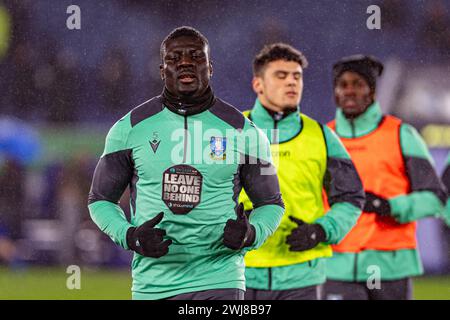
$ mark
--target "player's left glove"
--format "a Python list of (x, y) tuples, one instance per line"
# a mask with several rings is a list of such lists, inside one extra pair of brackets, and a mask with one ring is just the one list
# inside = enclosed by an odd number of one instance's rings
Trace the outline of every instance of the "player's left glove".
[(382, 216), (386, 216), (391, 214), (391, 207), (387, 199), (378, 196), (370, 192), (366, 192), (366, 202), (363, 211), (366, 212), (372, 212)]
[(237, 216), (236, 220), (229, 219), (226, 224), (224, 228), (224, 233), (223, 244), (230, 249), (237, 250), (250, 246), (254, 243), (256, 234), (254, 226), (249, 223), (247, 216), (245, 213), (243, 203), (240, 203), (238, 207), (236, 212)]
[(315, 247), (321, 242), (326, 242), (326, 234), (324, 230), (321, 225), (317, 224), (308, 224), (301, 220), (291, 216), (289, 217), (294, 223), (295, 221), (298, 225), (291, 233), (286, 239), (286, 243), (290, 245), (290, 251), (305, 251), (311, 249)]

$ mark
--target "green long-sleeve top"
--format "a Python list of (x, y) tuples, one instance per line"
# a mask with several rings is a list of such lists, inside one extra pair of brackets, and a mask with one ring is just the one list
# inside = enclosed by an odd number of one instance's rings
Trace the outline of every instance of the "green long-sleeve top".
[[(347, 152), (337, 136), (327, 127), (319, 124), (322, 129), (321, 137), (325, 140), (327, 157), (326, 162), (326, 172), (323, 178), (323, 186), (328, 192), (329, 201), (331, 208), (325, 215), (313, 222), (322, 226), (326, 233), (327, 243), (334, 244), (339, 242), (350, 230), (355, 224), (360, 214), (364, 201), (364, 196), (361, 182), (354, 166)], [(246, 273), (247, 287), (255, 289), (270, 290), (285, 290), (321, 284), (325, 281), (325, 275), (324, 258), (316, 258), (303, 263), (266, 268), (246, 267)], [(293, 112), (281, 115), (268, 111), (257, 99), (254, 106), (249, 115), (252, 121), (267, 134), (271, 143), (282, 144), (307, 133), (301, 130), (303, 125), (298, 107), (298, 112)], [(287, 202), (302, 202), (302, 196), (294, 194), (283, 194), (283, 199), (288, 208)], [(280, 179), (281, 189), (295, 183), (295, 176), (287, 180)], [(290, 153), (301, 152), (307, 152), (307, 150), (291, 150)], [(311, 156), (308, 161), (319, 161)], [(279, 167), (278, 170), (289, 170), (289, 168)], [(295, 166), (297, 164), (293, 163), (289, 165)], [(293, 213), (285, 211), (288, 215)]]
[[(433, 161), (423, 140), (415, 129), (410, 125), (402, 123), (400, 129), (400, 136), (401, 150), (405, 163), (407, 176), (411, 186), (411, 192), (407, 194), (388, 199), (391, 209), (392, 216), (400, 223), (406, 223), (430, 216), (439, 216), (442, 212), (445, 193), (443, 186), (435, 171)], [(423, 273), (423, 269), (418, 251), (414, 249), (389, 251), (366, 250), (359, 253), (334, 253), (332, 258), (327, 260), (327, 277), (334, 280), (351, 281), (366, 281), (370, 274), (369, 267), (374, 265), (379, 266), (382, 280), (392, 280), (419, 275)], [(351, 121), (345, 117), (341, 109), (337, 108), (336, 119), (336, 133), (343, 138), (357, 138), (368, 134), (378, 128), (383, 116), (380, 106), (376, 101), (361, 115)]]
[[(120, 246), (128, 250), (126, 234), (129, 227), (138, 226), (153, 218), (160, 212), (164, 212), (164, 218), (156, 227), (166, 231), (165, 239), (172, 240), (168, 254), (158, 258), (146, 257), (135, 253), (132, 264), (133, 290), (133, 299), (160, 299), (184, 293), (204, 290), (234, 288), (245, 290), (244, 263), (243, 256), (247, 250), (259, 247), (278, 225), (284, 210), (276, 174), (263, 174), (264, 170), (272, 167), (268, 140), (257, 128), (236, 109), (217, 98), (213, 105), (191, 114), (186, 114), (186, 109), (174, 109), (163, 104), (162, 99), (158, 96), (135, 108), (116, 123), (108, 133), (104, 151), (96, 167), (89, 197), (89, 209), (93, 221)], [(236, 219), (237, 197), (243, 187), (256, 204), (255, 214), (249, 219), (256, 232), (254, 245), (244, 250), (232, 250), (223, 245), (224, 228), (228, 219)], [(130, 186), (131, 221), (127, 221), (118, 204), (121, 194)]]

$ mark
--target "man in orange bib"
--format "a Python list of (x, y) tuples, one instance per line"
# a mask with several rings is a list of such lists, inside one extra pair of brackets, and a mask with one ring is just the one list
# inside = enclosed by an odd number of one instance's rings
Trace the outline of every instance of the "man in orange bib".
[(357, 55), (342, 59), (333, 66), (335, 100), (337, 107), (336, 119), (328, 125), (336, 132), (347, 149), (361, 178), (366, 194), (366, 204), (356, 225), (338, 245), (333, 246), (333, 257), (327, 261), (327, 283), (325, 287), (325, 298), (330, 299), (358, 299), (369, 300), (392, 299), (412, 299), (411, 277), (421, 275), (423, 270), (417, 248), (416, 231), (416, 220), (428, 216), (438, 215), (442, 212), (443, 204), (446, 199), (446, 192), (435, 171), (431, 157), (421, 137), (413, 127), (392, 116), (383, 114), (375, 96), (376, 79), (383, 72), (383, 66), (377, 59), (367, 56)]

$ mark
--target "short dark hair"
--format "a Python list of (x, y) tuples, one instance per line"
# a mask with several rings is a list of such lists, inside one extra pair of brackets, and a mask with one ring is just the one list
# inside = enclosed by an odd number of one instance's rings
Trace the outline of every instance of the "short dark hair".
[(201, 32), (194, 28), (189, 26), (183, 26), (172, 30), (165, 38), (162, 42), (160, 47), (160, 51), (161, 59), (163, 59), (163, 53), (164, 53), (167, 42), (176, 38), (183, 37), (185, 36), (199, 39), (202, 42), (208, 47), (208, 56), (209, 54), (209, 43), (207, 39)]
[(258, 53), (254, 59), (253, 64), (253, 72), (255, 76), (261, 76), (267, 64), (273, 61), (281, 60), (290, 61), (294, 61), (300, 64), (300, 66), (304, 69), (308, 66), (308, 62), (304, 54), (290, 45), (283, 43), (275, 43), (264, 46), (262, 50)]

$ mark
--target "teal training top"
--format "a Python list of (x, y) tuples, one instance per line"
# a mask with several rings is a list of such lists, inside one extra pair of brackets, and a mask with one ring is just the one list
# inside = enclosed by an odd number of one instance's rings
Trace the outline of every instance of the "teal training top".
[[(164, 212), (164, 218), (156, 227), (166, 230), (165, 238), (172, 240), (168, 254), (160, 258), (145, 257), (135, 253), (132, 265), (133, 288), (133, 299), (160, 299), (184, 293), (213, 289), (237, 288), (245, 290), (244, 264), (243, 255), (249, 250), (259, 247), (278, 226), (284, 210), (277, 178), (271, 163), (270, 146), (266, 136), (235, 108), (217, 98), (211, 107), (186, 116), (185, 109), (173, 109), (162, 104), (162, 98), (158, 96), (135, 108), (116, 123), (108, 132), (104, 151), (96, 168), (89, 197), (89, 208), (92, 219), (115, 242), (127, 250), (126, 235), (128, 228), (140, 225), (153, 218), (160, 212)], [(236, 219), (237, 198), (243, 187), (257, 206), (249, 221), (256, 229), (256, 238), (252, 247), (235, 251), (223, 246), (223, 230), (228, 219)], [(131, 221), (127, 220), (117, 203), (128, 185), (130, 189)]]
[[(415, 129), (410, 124), (402, 123), (400, 127), (400, 136), (401, 150), (405, 163), (407, 175), (411, 185), (411, 192), (407, 194), (388, 199), (391, 209), (391, 215), (400, 223), (406, 223), (430, 216), (441, 217), (445, 195), (444, 188), (435, 171), (432, 158), (423, 140)], [(371, 275), (371, 268), (374, 264), (379, 267), (381, 280), (396, 280), (408, 277), (417, 276), (423, 273), (423, 269), (418, 249), (403, 249), (392, 251), (367, 250), (357, 253), (342, 253), (334, 252), (332, 258), (326, 260), (327, 270), (327, 278), (335, 280), (365, 282)], [(379, 105), (376, 101), (362, 114), (351, 121), (345, 117), (341, 109), (337, 108), (336, 119), (336, 132), (339, 137), (346, 138), (357, 138), (368, 134), (377, 129), (381, 122), (383, 114)]]
[[(327, 243), (334, 244), (339, 242), (355, 224), (360, 215), (364, 200), (363, 187), (355, 168), (345, 148), (336, 135), (330, 128), (320, 125), (323, 131), (323, 138), (327, 147), (326, 172), (327, 179), (323, 179), (323, 188), (328, 191), (331, 207), (327, 214), (314, 221), (323, 227), (327, 238)], [(246, 267), (246, 279), (248, 288), (264, 290), (285, 290), (301, 288), (325, 283), (325, 257), (304, 262), (280, 267), (260, 268)], [(250, 114), (251, 120), (260, 128), (267, 131), (269, 139), (273, 144), (272, 129), (278, 129), (278, 143), (282, 144), (300, 137), (304, 134), (303, 125), (300, 116), (300, 106), (297, 107), (297, 111), (282, 116), (269, 112), (257, 98)], [(282, 199), (286, 203), (302, 200), (301, 196), (290, 198), (284, 194)], [(292, 153), (303, 152), (309, 150), (291, 150)], [(295, 183), (295, 177), (292, 178), (288, 183)], [(279, 170), (289, 170), (289, 168), (279, 168)], [(280, 184), (287, 183), (281, 179)], [(311, 157), (311, 161), (318, 161)]]

